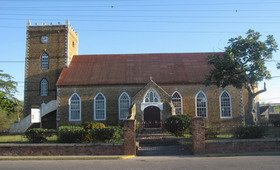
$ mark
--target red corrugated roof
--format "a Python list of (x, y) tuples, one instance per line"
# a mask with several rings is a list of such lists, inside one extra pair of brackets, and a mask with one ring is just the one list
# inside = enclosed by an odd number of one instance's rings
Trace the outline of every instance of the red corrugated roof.
[(223, 53), (166, 53), (164, 54), (120, 54), (86, 55), (78, 55), (74, 56), (68, 68), (63, 69), (57, 82), (57, 86), (78, 85), (92, 85), (127, 84), (145, 84), (149, 82), (151, 77), (157, 84), (177, 84), (202, 83), (211, 68), (209, 64), (207, 64), (207, 56), (212, 55), (220, 55)]

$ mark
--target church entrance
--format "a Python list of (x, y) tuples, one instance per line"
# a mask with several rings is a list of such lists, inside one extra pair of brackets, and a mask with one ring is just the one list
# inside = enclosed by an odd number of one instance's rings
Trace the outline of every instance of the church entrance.
[(161, 122), (160, 109), (158, 107), (154, 106), (149, 106), (144, 109), (144, 127), (147, 128), (161, 128)]

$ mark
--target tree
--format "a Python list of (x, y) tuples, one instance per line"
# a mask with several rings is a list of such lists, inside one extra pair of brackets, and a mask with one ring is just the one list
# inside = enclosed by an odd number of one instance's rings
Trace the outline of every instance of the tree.
[(4, 94), (5, 96), (9, 98), (13, 97), (13, 95), (16, 91), (16, 89), (17, 83), (11, 79), (13, 79), (13, 77), (12, 76), (3, 72), (3, 70), (0, 70), (0, 92)]
[(209, 56), (208, 59), (209, 64), (213, 66), (213, 68), (210, 72), (205, 81), (206, 85), (214, 84), (218, 86), (223, 88), (231, 85), (237, 88), (241, 88), (244, 87), (248, 92), (248, 110), (245, 114), (245, 120), (246, 124), (253, 124), (254, 104), (254, 100), (257, 95), (266, 91), (266, 86), (264, 82), (264, 88), (260, 90), (258, 88), (258, 82), (271, 78), (270, 72), (265, 65), (265, 61), (272, 59), (273, 53), (278, 50), (278, 46), (273, 36), (269, 34), (264, 41), (260, 41), (261, 34), (252, 30), (248, 30), (246, 37), (238, 36), (238, 37), (229, 39), (228, 44), (223, 55), (213, 56)]
[(14, 78), (8, 74), (4, 73), (3, 70), (0, 70), (0, 109), (6, 111), (9, 115), (11, 112), (15, 112), (15, 108), (18, 104), (18, 102), (16, 98), (14, 98), (14, 93), (16, 92), (16, 88), (17, 84), (16, 82), (12, 80)]
[(0, 71), (0, 131), (5, 130), (8, 128), (9, 128), (10, 124), (14, 122), (16, 120), (18, 120), (19, 115), (22, 111), (23, 106), (21, 101), (20, 101), (14, 97), (14, 93), (16, 92), (16, 88), (17, 84), (16, 82), (12, 80), (14, 78), (8, 74), (4, 73), (1, 69)]

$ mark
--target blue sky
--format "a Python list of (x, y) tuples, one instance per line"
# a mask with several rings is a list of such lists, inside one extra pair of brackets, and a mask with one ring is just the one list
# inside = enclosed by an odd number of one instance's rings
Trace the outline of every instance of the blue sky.
[[(79, 54), (149, 53), (195, 52), (219, 52), (224, 50), (229, 38), (244, 34), (249, 29), (253, 29), (261, 33), (264, 39), (267, 34), (273, 34), (280, 46), (280, 2), (273, 0), (230, 0), (226, 1), (218, 0), (172, 0), (78, 0), (27, 0), (23, 1), (17, 0), (0, 0), (0, 36), (2, 40), (0, 47), (0, 69), (12, 75), (18, 83), (18, 92), (16, 96), (23, 100), (24, 63), (25, 58), (26, 28), (27, 19), (30, 19), (32, 24), (53, 23), (69, 21), (79, 35)], [(260, 96), (260, 101), (271, 102), (280, 102), (280, 94), (279, 89), (280, 81), (280, 77), (276, 77), (266, 82), (268, 91)], [(280, 70), (276, 69), (274, 61), (266, 63), (268, 67), (272, 72), (272, 76), (280, 76)], [(279, 52), (274, 55), (274, 59), (280, 61)]]

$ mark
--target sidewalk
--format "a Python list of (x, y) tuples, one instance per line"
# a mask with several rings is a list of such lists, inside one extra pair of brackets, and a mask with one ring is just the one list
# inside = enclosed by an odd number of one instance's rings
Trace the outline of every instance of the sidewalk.
[(0, 161), (7, 160), (121, 160), (133, 158), (136, 157), (133, 155), (118, 155), (114, 156), (0, 156)]

